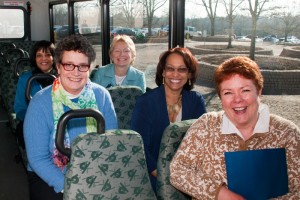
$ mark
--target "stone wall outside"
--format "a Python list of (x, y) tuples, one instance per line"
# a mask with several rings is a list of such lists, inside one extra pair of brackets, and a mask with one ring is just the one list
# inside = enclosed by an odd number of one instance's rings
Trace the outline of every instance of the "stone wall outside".
[[(188, 48), (194, 55), (198, 55), (215, 54), (245, 54), (249, 54), (249, 51), (241, 51), (237, 52), (237, 51), (214, 50), (201, 48), (193, 47), (188, 47)], [(257, 50), (255, 53), (259, 55), (273, 55), (273, 51), (271, 50)]]
[[(264, 85), (263, 94), (274, 95), (286, 94), (289, 95), (299, 95), (300, 93), (300, 70), (261, 70), (262, 73), (264, 78)], [(210, 63), (199, 62), (199, 72), (198, 81), (204, 83), (209, 86), (214, 87), (215, 86), (214, 81), (214, 73), (215, 69), (217, 66), (209, 64)]]
[(295, 49), (293, 49), (295, 48), (291, 46), (289, 47), (284, 47), (280, 55), (280, 56), (284, 57), (299, 58), (300, 58), (300, 51)]

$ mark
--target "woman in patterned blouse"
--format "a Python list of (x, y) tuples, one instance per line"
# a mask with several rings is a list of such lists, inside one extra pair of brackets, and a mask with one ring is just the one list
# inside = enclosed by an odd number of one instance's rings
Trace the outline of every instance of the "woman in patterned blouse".
[(287, 162), (288, 182), (288, 193), (275, 199), (300, 199), (300, 130), (294, 123), (279, 116), (270, 113), (267, 105), (260, 103), (260, 97), (262, 93), (263, 83), (263, 78), (258, 66), (255, 62), (246, 57), (241, 56), (232, 58), (224, 62), (216, 69), (215, 74), (216, 90), (222, 103), (223, 111), (216, 112), (212, 112), (202, 115), (191, 127), (188, 131), (170, 165), (171, 179), (171, 183), (178, 189), (189, 195), (194, 199), (242, 200), (247, 198), (228, 189), (224, 152), (232, 152), (246, 150), (285, 148)]

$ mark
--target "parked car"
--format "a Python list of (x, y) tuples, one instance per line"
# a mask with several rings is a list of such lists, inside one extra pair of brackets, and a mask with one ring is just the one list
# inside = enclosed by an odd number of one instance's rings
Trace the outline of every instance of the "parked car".
[(263, 39), (263, 42), (270, 42), (275, 43), (279, 42), (279, 40), (276, 35), (267, 35), (269, 36), (265, 36)]
[[(300, 43), (300, 40), (295, 36), (287, 36), (287, 41), (286, 42), (291, 43)], [(283, 37), (278, 40), (281, 42), (285, 42), (285, 40), (285, 38)]]
[(117, 28), (111, 31), (111, 37), (113, 37), (117, 35), (125, 35), (132, 36), (132, 37), (136, 36), (136, 32), (133, 30), (129, 28)]
[(248, 42), (252, 40), (248, 38), (245, 36), (236, 36), (236, 40), (239, 41), (241, 41)]
[[(69, 25), (63, 25), (59, 27), (58, 25), (57, 28), (55, 30), (56, 33), (59, 38), (62, 38), (68, 35), (68, 31)], [(75, 24), (74, 26), (74, 30), (75, 34), (79, 34), (79, 29), (78, 24)]]
[(188, 38), (199, 35), (199, 33), (196, 29), (195, 27), (189, 26), (185, 26), (185, 37)]

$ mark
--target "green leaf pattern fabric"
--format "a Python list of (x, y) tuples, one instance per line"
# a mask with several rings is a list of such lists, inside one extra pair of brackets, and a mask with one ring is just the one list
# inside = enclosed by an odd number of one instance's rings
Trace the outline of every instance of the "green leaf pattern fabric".
[(70, 162), (67, 167), (65, 178), (64, 193), (64, 200), (82, 200), (86, 199), (99, 200), (156, 200), (155, 195), (151, 187), (150, 180), (148, 176), (147, 168), (145, 160), (143, 144), (141, 136), (137, 132), (130, 130), (118, 130), (105, 131), (105, 134), (93, 133), (81, 134), (71, 143), (71, 157)]
[(116, 113), (118, 122), (118, 128), (121, 129), (130, 129), (131, 117), (136, 101), (136, 100), (139, 96), (143, 94), (142, 90), (139, 87), (135, 86), (116, 86), (108, 88), (108, 90), (112, 98)]
[(191, 120), (186, 120), (170, 124), (164, 131), (161, 142), (160, 147), (160, 151), (157, 164), (157, 170), (158, 174), (157, 179), (157, 199), (162, 200), (187, 200), (192, 198), (183, 193), (178, 190), (170, 184), (170, 172), (169, 167), (170, 163), (178, 148), (184, 136), (189, 128), (197, 119), (189, 119)]

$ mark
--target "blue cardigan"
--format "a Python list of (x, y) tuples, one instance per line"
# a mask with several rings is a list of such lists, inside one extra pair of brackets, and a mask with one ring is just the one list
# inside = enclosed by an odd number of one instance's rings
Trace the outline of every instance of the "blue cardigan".
[[(32, 75), (32, 71), (28, 71), (21, 74), (18, 80), (15, 98), (14, 101), (14, 111), (16, 114), (17, 119), (24, 121), (25, 115), (27, 110), (28, 104), (29, 103), (25, 95), (26, 89), (26, 85), (28, 80)], [(37, 81), (33, 81), (31, 87), (31, 96), (34, 96), (38, 91), (42, 89), (42, 87)]]
[[(159, 153), (159, 149), (162, 136), (164, 130), (170, 123), (167, 110), (167, 106), (165, 98), (164, 84), (152, 90), (147, 92), (138, 98), (132, 115), (131, 124), (131, 128), (141, 134), (144, 144), (146, 158), (148, 170), (149, 174), (150, 173), (157, 168), (157, 161)], [(199, 118), (202, 114), (206, 113), (205, 102), (203, 96), (199, 93), (195, 91), (182, 90), (182, 120), (195, 119)]]
[[(99, 68), (96, 70), (91, 78), (91, 81), (101, 85), (104, 87), (108, 88), (109, 87), (116, 86), (115, 74), (114, 69), (114, 64), (109, 64)], [(129, 66), (126, 78), (124, 80), (121, 85), (128, 85), (137, 86), (141, 88), (144, 93), (146, 90), (146, 85), (145, 76), (144, 72), (141, 71), (131, 66)]]
[[(37, 93), (30, 102), (26, 113), (24, 125), (24, 137), (28, 160), (28, 164), (27, 168), (29, 171), (33, 171), (51, 187), (53, 187), (56, 192), (62, 191), (64, 184), (64, 173), (54, 163), (51, 157), (54, 144), (52, 136), (54, 129), (52, 102), (51, 94), (52, 86), (48, 86)], [(113, 104), (110, 95), (106, 89), (94, 83), (91, 83), (96, 99), (97, 105), (105, 120), (105, 129), (108, 130), (117, 128), (117, 120)], [(82, 118), (74, 119), (69, 121), (67, 127), (71, 143), (78, 134), (86, 133), (86, 120)], [(67, 111), (71, 109), (65, 106), (63, 110)], [(73, 101), (79, 100), (77, 99), (71, 100)]]

